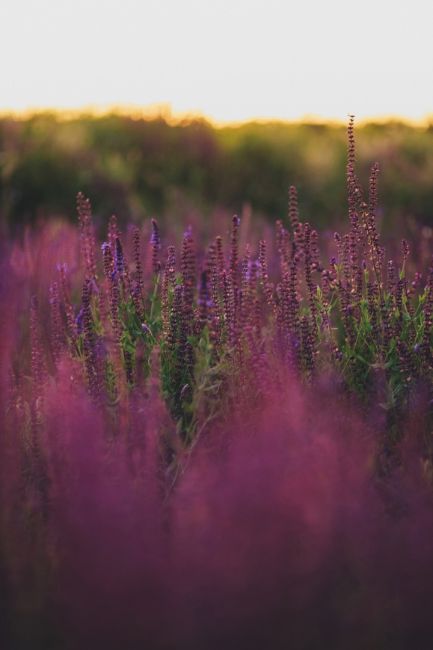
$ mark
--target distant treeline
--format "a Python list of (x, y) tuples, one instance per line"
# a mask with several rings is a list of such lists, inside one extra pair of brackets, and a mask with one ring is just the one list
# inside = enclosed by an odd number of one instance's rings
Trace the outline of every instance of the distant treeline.
[[(297, 185), (303, 218), (319, 226), (339, 222), (345, 202), (346, 131), (344, 126), (310, 124), (258, 123), (216, 128), (201, 119), (173, 125), (161, 119), (144, 120), (117, 115), (62, 118), (53, 114), (39, 114), (25, 120), (3, 117), (0, 121), (0, 216), (3, 228), (13, 229), (22, 224), (53, 216), (74, 217), (73, 208), (77, 192), (82, 191), (91, 198), (96, 216), (105, 219), (114, 209), (121, 220), (138, 221), (151, 214), (166, 218), (183, 217), (193, 210), (209, 215), (219, 209), (237, 214), (248, 203), (255, 213), (271, 219), (284, 217), (287, 210), (287, 192), (290, 184)], [(433, 122), (427, 127), (414, 127), (398, 122), (370, 124), (358, 128), (360, 146), (357, 154), (362, 180), (368, 180), (370, 162), (381, 160), (379, 195), (387, 224), (413, 217), (420, 222), (433, 224)]]

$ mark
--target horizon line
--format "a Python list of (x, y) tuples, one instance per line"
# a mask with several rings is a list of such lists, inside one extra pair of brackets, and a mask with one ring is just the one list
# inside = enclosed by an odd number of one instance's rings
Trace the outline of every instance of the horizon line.
[[(50, 114), (66, 121), (86, 116), (97, 118), (112, 115), (136, 119), (149, 120), (162, 119), (170, 125), (178, 125), (186, 122), (203, 121), (215, 128), (237, 127), (251, 123), (269, 124), (273, 123), (290, 124), (322, 124), (339, 126), (347, 124), (347, 121), (341, 118), (331, 117), (310, 113), (306, 113), (296, 118), (286, 118), (279, 116), (248, 116), (241, 120), (220, 120), (200, 111), (173, 111), (171, 105), (166, 103), (147, 105), (125, 104), (109, 104), (105, 105), (85, 104), (76, 107), (38, 106), (15, 109), (11, 108), (0, 109), (0, 119), (11, 117), (17, 119), (25, 120), (39, 115)], [(356, 119), (357, 125), (397, 122), (416, 127), (427, 127), (433, 124), (433, 111), (420, 118), (413, 118), (398, 114), (379, 114), (366, 116)], [(347, 118), (352, 114), (348, 113)]]

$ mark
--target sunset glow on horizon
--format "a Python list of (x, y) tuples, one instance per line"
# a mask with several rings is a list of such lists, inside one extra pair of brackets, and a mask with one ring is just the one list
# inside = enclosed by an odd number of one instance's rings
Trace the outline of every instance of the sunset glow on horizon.
[(357, 8), (340, 0), (331, 0), (326, 3), (273, 0), (238, 0), (234, 2), (203, 3), (198, 0), (124, 0), (120, 3), (113, 0), (3, 0), (0, 6), (0, 21), (3, 27), (0, 43), (0, 69), (2, 81), (0, 112), (40, 109), (103, 109), (110, 106), (131, 107), (135, 110), (152, 105), (163, 106), (162, 113), (204, 115), (218, 122), (241, 121), (254, 118), (291, 120), (311, 116), (323, 119), (345, 120), (348, 112), (354, 112), (358, 118), (395, 116), (418, 121), (433, 113), (433, 92), (429, 81), (433, 75), (433, 59), (429, 28), (433, 21), (433, 6), (429, 0), (414, 0), (410, 3), (366, 0)]

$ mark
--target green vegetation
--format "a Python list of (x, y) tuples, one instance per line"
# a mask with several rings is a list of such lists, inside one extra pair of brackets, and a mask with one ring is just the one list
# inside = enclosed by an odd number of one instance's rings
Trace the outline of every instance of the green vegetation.
[[(245, 204), (250, 205), (255, 214), (271, 219), (282, 218), (286, 212), (286, 187), (291, 183), (298, 187), (302, 213), (319, 226), (336, 223), (344, 216), (345, 192), (344, 176), (346, 149), (344, 126), (310, 124), (256, 123), (218, 128), (200, 120), (170, 125), (162, 119), (145, 120), (113, 115), (101, 117), (84, 116), (65, 120), (48, 112), (23, 120), (3, 117), (0, 121), (0, 215), (3, 229), (34, 221), (40, 217), (65, 216), (73, 218), (71, 209), (77, 189), (91, 195), (97, 222), (103, 224), (113, 211), (122, 222), (139, 222), (146, 216), (155, 214), (163, 218), (188, 216), (195, 208), (206, 216), (219, 210), (239, 213)], [(380, 160), (383, 170), (380, 193), (388, 223), (414, 218), (419, 222), (430, 223), (433, 200), (433, 127), (414, 127), (395, 122), (384, 124), (368, 124), (359, 128), (360, 142), (358, 161), (361, 180), (367, 180), (370, 160)]]

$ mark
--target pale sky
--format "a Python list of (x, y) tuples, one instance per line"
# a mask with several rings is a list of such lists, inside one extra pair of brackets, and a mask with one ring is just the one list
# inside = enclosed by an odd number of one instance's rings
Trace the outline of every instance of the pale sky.
[(35, 108), (78, 108), (90, 106), (170, 104), (174, 112), (199, 112), (219, 121), (242, 120), (255, 117), (290, 119), (311, 115), (345, 120), (348, 113), (353, 113), (359, 118), (392, 114), (417, 119), (433, 113), (433, 0), (303, 0), (0, 0), (0, 111)]

